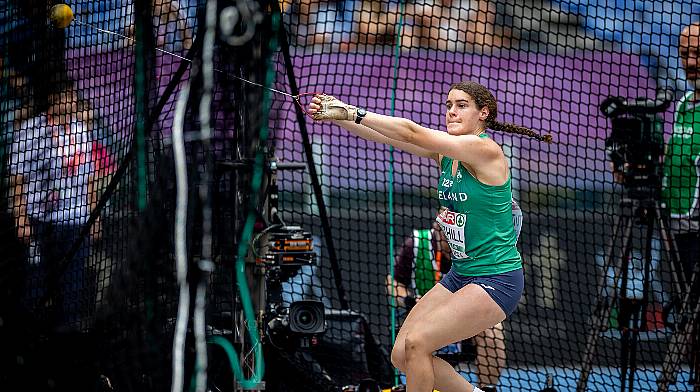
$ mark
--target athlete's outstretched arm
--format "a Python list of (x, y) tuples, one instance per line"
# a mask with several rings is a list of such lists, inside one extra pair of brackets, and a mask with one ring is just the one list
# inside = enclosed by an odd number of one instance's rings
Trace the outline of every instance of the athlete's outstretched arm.
[(394, 147), (418, 156), (430, 158), (437, 161), (438, 159), (438, 154), (425, 149), (413, 144), (390, 138), (377, 131), (362, 124), (357, 124), (352, 121), (344, 121), (334, 121), (334, 123), (349, 131), (352, 134), (367, 140), (379, 143), (390, 145)]
[[(437, 155), (445, 155), (476, 167), (503, 158), (503, 152), (497, 144), (489, 142), (475, 135), (451, 135), (446, 132), (426, 128), (408, 119), (367, 112), (366, 114), (360, 113), (362, 126), (366, 127), (390, 140), (380, 141), (387, 144), (398, 143), (410, 144), (426, 152), (427, 156), (437, 159)], [(358, 116), (358, 109), (329, 96), (314, 96), (308, 107), (308, 111), (315, 120), (335, 120), (334, 122), (353, 133), (364, 138), (374, 137), (373, 141), (379, 141), (378, 136), (365, 130), (364, 135), (355, 133), (363, 129), (355, 127)]]

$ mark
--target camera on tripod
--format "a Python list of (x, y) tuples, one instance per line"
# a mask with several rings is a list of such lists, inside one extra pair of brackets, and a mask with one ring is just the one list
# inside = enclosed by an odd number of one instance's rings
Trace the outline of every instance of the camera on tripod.
[(317, 255), (314, 250), (312, 235), (297, 226), (288, 226), (281, 224), (275, 224), (262, 231), (256, 240), (257, 252), (256, 263), (264, 267), (265, 283), (267, 290), (267, 308), (264, 315), (266, 328), (266, 334), (272, 344), (277, 347), (289, 350), (300, 348), (309, 348), (315, 346), (318, 341), (318, 336), (325, 332), (325, 308), (322, 302), (314, 300), (293, 301), (287, 307), (282, 299), (282, 283), (297, 275), (303, 266), (315, 264)]
[(611, 119), (612, 128), (609, 136), (605, 141), (606, 150), (612, 162), (614, 172), (626, 188), (630, 198), (637, 199), (654, 199), (658, 197), (661, 184), (662, 169), (661, 160), (664, 148), (663, 129), (663, 118), (658, 114), (665, 111), (669, 106), (673, 97), (665, 91), (657, 95), (656, 99), (643, 98), (629, 99), (618, 97), (608, 97), (600, 105), (601, 112), (607, 117)]
[[(613, 226), (613, 231), (605, 251), (606, 257), (602, 264), (603, 279), (588, 333), (576, 392), (588, 391), (587, 382), (595, 362), (599, 338), (614, 316), (620, 335), (620, 391), (632, 390), (636, 378), (638, 344), (642, 343), (641, 334), (651, 330), (663, 328), (665, 321), (659, 317), (661, 300), (654, 295), (653, 280), (659, 277), (657, 267), (663, 253), (668, 259), (669, 272), (674, 276), (672, 286), (677, 296), (683, 292), (677, 252), (659, 196), (661, 186), (663, 143), (663, 120), (660, 114), (668, 108), (672, 99), (672, 94), (666, 91), (657, 95), (656, 99), (639, 98), (631, 100), (615, 97), (606, 98), (599, 106), (604, 115), (612, 120), (612, 131), (605, 142), (606, 149), (613, 164), (616, 179), (621, 181), (627, 192), (627, 197), (620, 198), (620, 210)], [(641, 283), (641, 293), (635, 293), (638, 289), (637, 283)], [(613, 289), (608, 291), (608, 278)], [(634, 264), (635, 260), (641, 262), (637, 268)], [(632, 288), (632, 295), (628, 295), (628, 288)]]

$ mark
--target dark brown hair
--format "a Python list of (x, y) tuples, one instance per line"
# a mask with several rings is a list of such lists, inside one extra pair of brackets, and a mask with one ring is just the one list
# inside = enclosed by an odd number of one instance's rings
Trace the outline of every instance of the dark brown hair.
[(486, 106), (489, 110), (489, 114), (486, 120), (486, 127), (496, 131), (505, 132), (523, 135), (537, 139), (549, 143), (553, 142), (550, 134), (541, 135), (528, 128), (509, 123), (500, 122), (496, 120), (498, 112), (496, 99), (490, 91), (482, 85), (475, 82), (467, 81), (453, 84), (449, 90), (459, 90), (464, 92), (470, 96), (475, 102), (476, 106), (480, 109)]

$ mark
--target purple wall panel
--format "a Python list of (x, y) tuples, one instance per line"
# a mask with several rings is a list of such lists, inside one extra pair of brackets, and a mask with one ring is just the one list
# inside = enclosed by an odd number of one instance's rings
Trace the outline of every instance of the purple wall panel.
[(83, 97), (89, 101), (100, 117), (102, 121), (115, 136), (113, 140), (126, 141), (130, 140), (134, 124), (134, 111), (133, 70), (134, 56), (133, 47), (124, 47), (113, 50), (105, 51), (88, 48), (72, 49), (66, 52), (66, 67), (70, 78), (76, 82), (76, 87)]
[[(462, 80), (475, 80), (488, 86), (499, 100), (500, 120), (521, 124), (542, 133), (551, 133), (557, 143), (549, 146), (520, 136), (495, 135), (513, 154), (514, 178), (521, 181), (515, 186), (526, 187), (535, 183), (590, 188), (610, 182), (603, 141), (609, 130), (609, 121), (598, 111), (599, 102), (611, 95), (628, 97), (653, 96), (655, 85), (636, 55), (606, 52), (573, 52), (568, 56), (510, 51), (484, 55), (420, 50), (400, 55), (394, 113), (435, 129), (443, 129), (444, 111), (443, 102), (450, 84)], [(324, 92), (380, 113), (391, 114), (394, 63), (393, 53), (366, 54), (350, 53), (300, 55), (294, 58), (296, 78), (302, 92)], [(118, 140), (129, 140), (134, 123), (133, 84), (133, 46), (110, 51), (72, 50), (67, 53), (66, 60), (70, 75)], [(309, 122), (309, 131), (315, 146), (315, 156), (326, 185), (351, 189), (385, 189), (389, 155), (388, 148), (361, 140), (330, 124)], [(287, 160), (301, 161), (305, 159), (292, 102), (289, 98), (275, 93), (270, 124), (277, 143), (277, 154)], [(395, 152), (395, 181), (398, 187), (432, 186), (437, 171), (431, 162), (400, 152)], [(159, 53), (157, 57), (157, 83), (161, 94), (180, 60)], [(161, 115), (160, 124), (165, 135), (170, 135), (175, 98), (173, 94)], [(276, 88), (287, 91), (286, 74), (278, 72)]]
[[(98, 114), (107, 131), (114, 135), (111, 139), (123, 144), (116, 148), (121, 154), (125, 154), (135, 127), (135, 110), (134, 71), (135, 57), (133, 46), (116, 47), (111, 50), (96, 50), (92, 48), (70, 49), (66, 54), (66, 65), (69, 76), (75, 83), (82, 96), (89, 101)], [(182, 60), (170, 55), (158, 52), (155, 58), (155, 81), (158, 91), (156, 100), (160, 98)], [(155, 126), (168, 138), (171, 132), (174, 110), (179, 88), (169, 98), (159, 116), (159, 123)], [(189, 74), (185, 73), (182, 80), (186, 80)]]
[[(509, 51), (488, 55), (424, 51), (402, 54), (398, 74), (395, 114), (436, 129), (443, 129), (444, 115), (443, 102), (450, 84), (462, 80), (474, 80), (486, 85), (494, 92), (499, 102), (500, 120), (520, 124), (542, 133), (551, 133), (557, 143), (549, 146), (520, 136), (497, 136), (513, 153), (514, 177), (522, 180), (521, 188), (535, 182), (546, 185), (564, 185), (576, 187), (599, 187), (605, 181), (610, 182), (604, 149), (604, 139), (609, 131), (609, 120), (600, 113), (598, 106), (601, 101), (611, 95), (626, 97), (655, 96), (655, 85), (637, 56), (623, 53), (579, 51), (566, 56), (558, 55)], [(318, 54), (295, 58), (295, 76), (302, 92), (324, 92), (379, 113), (391, 114), (391, 90), (394, 71), (392, 53), (380, 54)], [(315, 157), (322, 165), (321, 170), (330, 176), (326, 185), (383, 190), (387, 180), (381, 178), (376, 182), (364, 181), (354, 173), (388, 167), (371, 161), (388, 159), (388, 149), (371, 143), (366, 143), (327, 123), (315, 123), (309, 119), (309, 131), (313, 139), (321, 142), (316, 151), (323, 153)], [(285, 102), (273, 115), (279, 155), (290, 160), (304, 160), (295, 116), (290, 102)], [(428, 173), (418, 182), (408, 179), (415, 174), (417, 163), (431, 165), (428, 161), (395, 153), (396, 183), (432, 187), (437, 170)], [(286, 75), (278, 74), (279, 89), (283, 89)]]

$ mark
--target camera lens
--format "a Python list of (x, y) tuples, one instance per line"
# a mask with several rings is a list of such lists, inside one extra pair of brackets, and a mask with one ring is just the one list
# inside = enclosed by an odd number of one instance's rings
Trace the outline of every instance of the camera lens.
[(309, 334), (319, 333), (324, 330), (325, 325), (324, 316), (324, 309), (322, 304), (314, 301), (300, 301), (293, 303), (290, 307), (289, 312), (290, 328), (293, 332)]
[(305, 325), (309, 324), (313, 319), (311, 314), (308, 311), (304, 310), (298, 315), (298, 319), (300, 324)]
[(319, 317), (318, 312), (314, 312), (315, 309), (304, 306), (300, 306), (291, 316), (291, 322), (299, 332), (311, 332), (315, 330), (319, 321)]

